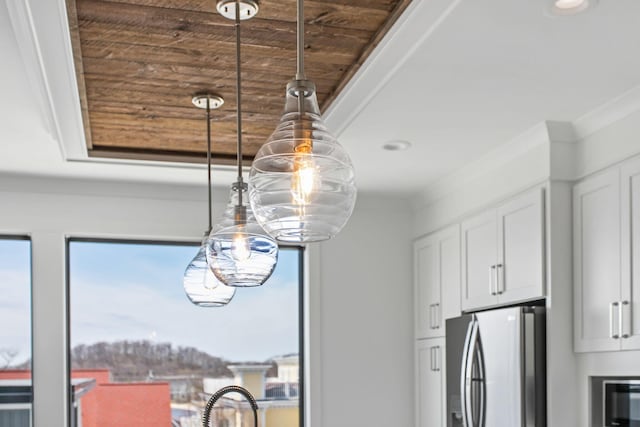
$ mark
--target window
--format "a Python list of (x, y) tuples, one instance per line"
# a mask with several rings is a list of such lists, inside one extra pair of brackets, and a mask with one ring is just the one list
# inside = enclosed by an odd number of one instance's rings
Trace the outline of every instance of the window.
[[(83, 427), (95, 426), (96, 406), (117, 425), (155, 426), (168, 425), (183, 427), (199, 426), (203, 408), (211, 394), (223, 386), (234, 384), (245, 386), (259, 401), (261, 427), (299, 427), (300, 412), (299, 397), (300, 347), (301, 249), (281, 249), (277, 267), (272, 276), (262, 287), (239, 289), (230, 304), (221, 308), (203, 308), (192, 305), (185, 294), (182, 285), (184, 270), (199, 249), (195, 244), (152, 243), (70, 240), (69, 247), (70, 349), (74, 406), (72, 413)], [(212, 418), (217, 424), (240, 427), (235, 421), (252, 417), (249, 407), (239, 398), (230, 395), (217, 403)]]
[(0, 422), (0, 426), (27, 427), (31, 425), (31, 408), (32, 398), (31, 375), (31, 251), (30, 242), (27, 238), (5, 237), (0, 236)]

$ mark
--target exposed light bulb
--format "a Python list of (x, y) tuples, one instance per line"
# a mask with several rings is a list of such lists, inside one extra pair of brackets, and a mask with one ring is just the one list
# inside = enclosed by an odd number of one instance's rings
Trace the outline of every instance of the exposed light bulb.
[(234, 234), (230, 251), (232, 256), (235, 260), (240, 262), (247, 261), (251, 256), (251, 250), (249, 241), (242, 227), (239, 231)]
[(183, 280), (183, 284), (186, 295), (193, 304), (204, 307), (220, 307), (226, 305), (233, 297), (235, 293), (235, 288), (227, 286), (220, 282), (209, 268), (206, 257), (206, 241), (204, 241), (198, 252), (186, 269)]
[(315, 191), (320, 185), (320, 179), (315, 167), (315, 163), (311, 157), (307, 155), (299, 155), (294, 161), (294, 169), (291, 180), (291, 191), (294, 204), (303, 205), (309, 204)]

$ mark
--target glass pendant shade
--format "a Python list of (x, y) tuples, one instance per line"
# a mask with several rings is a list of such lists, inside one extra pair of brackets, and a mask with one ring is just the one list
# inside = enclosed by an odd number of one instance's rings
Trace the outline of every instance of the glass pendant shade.
[(287, 88), (285, 111), (274, 132), (255, 156), (249, 177), (249, 194), (251, 205), (259, 224), (278, 241), (297, 243), (305, 243), (327, 240), (336, 235), (345, 225), (352, 213), (357, 193), (352, 163), (346, 151), (328, 130), (321, 117), (313, 84), (305, 80), (293, 80)]
[(217, 279), (207, 264), (206, 253), (206, 243), (208, 234), (200, 247), (198, 252), (186, 269), (183, 280), (183, 284), (186, 295), (193, 304), (204, 307), (220, 307), (229, 303), (235, 294), (236, 289), (225, 285)]
[(271, 275), (277, 262), (278, 252), (278, 246), (275, 240), (264, 231), (256, 221), (249, 206), (239, 203), (238, 191), (243, 191), (243, 201), (247, 201), (246, 190), (238, 190), (234, 188), (231, 194), (230, 200), (219, 227), (210, 234), (206, 249), (207, 260), (210, 268), (218, 280), (231, 287), (250, 287), (263, 285)]

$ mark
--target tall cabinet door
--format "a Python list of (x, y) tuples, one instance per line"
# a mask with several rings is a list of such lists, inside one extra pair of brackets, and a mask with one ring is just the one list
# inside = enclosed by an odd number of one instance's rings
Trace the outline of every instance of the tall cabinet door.
[(544, 201), (544, 193), (541, 188), (534, 191), (526, 193), (502, 205), (497, 209), (498, 231), (498, 241), (497, 286), (500, 302), (508, 301), (524, 300), (544, 295)]
[(442, 230), (417, 240), (414, 244), (415, 318), (415, 323), (416, 339), (445, 336), (445, 319), (460, 316), (460, 236), (459, 227), (456, 225)]
[(439, 250), (440, 256), (439, 263), (441, 295), (441, 302), (442, 308), (439, 312), (439, 322), (444, 334), (445, 320), (449, 318), (460, 316), (461, 312), (460, 292), (461, 288), (460, 280), (461, 276), (460, 265), (461, 254), (460, 247), (460, 227), (456, 225), (443, 230), (439, 234)]
[(621, 299), (622, 320), (621, 343), (623, 349), (640, 349), (640, 159), (625, 165), (622, 169), (621, 185), (622, 195), (622, 276)]
[(416, 422), (416, 427), (446, 427), (444, 415), (445, 411), (445, 388), (444, 384), (445, 360), (445, 338), (432, 338), (434, 339), (418, 340), (416, 343), (416, 368), (415, 372), (417, 373), (415, 394), (416, 398), (415, 406), (416, 410), (415, 416)]
[(574, 242), (574, 349), (578, 352), (616, 350), (620, 348), (620, 341), (617, 337), (620, 333), (618, 324), (621, 279), (620, 200), (619, 171), (615, 170), (592, 177), (579, 183), (573, 188)]
[(425, 338), (438, 336), (438, 330), (439, 326), (438, 313), (441, 309), (440, 304), (441, 300), (440, 287), (440, 280), (439, 243), (435, 235), (431, 235), (415, 241), (414, 248), (414, 277), (415, 323), (415, 330), (416, 338)]
[(461, 304), (463, 310), (485, 307), (497, 304), (496, 279), (497, 241), (496, 218), (495, 209), (465, 220), (461, 225), (462, 255), (462, 271)]

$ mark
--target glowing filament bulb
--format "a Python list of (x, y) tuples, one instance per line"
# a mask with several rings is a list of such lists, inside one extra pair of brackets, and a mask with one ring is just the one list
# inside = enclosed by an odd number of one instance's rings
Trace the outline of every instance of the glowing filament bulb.
[(314, 193), (320, 185), (320, 181), (311, 152), (311, 143), (307, 141), (296, 147), (296, 152), (294, 160), (293, 173), (291, 181), (291, 193), (295, 204), (302, 205), (308, 205), (311, 201), (312, 197)]
[(236, 232), (234, 235), (231, 247), (231, 253), (233, 258), (237, 261), (244, 261), (248, 260), (251, 256), (251, 249), (249, 243), (249, 239), (246, 238), (245, 233), (241, 232)]

